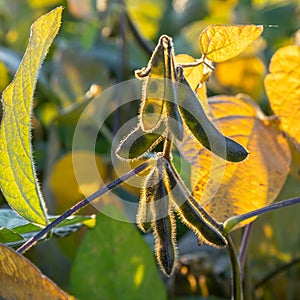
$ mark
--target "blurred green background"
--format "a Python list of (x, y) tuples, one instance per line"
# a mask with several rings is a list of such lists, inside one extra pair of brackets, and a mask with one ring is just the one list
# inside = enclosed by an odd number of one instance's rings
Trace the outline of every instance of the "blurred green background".
[[(272, 54), (282, 46), (294, 43), (295, 34), (300, 27), (300, 1), (260, 0), (211, 0), (144, 0), (140, 1), (132, 0), (71, 0), (67, 1), (51, 0), (40, 1), (36, 0), (0, 0), (0, 91), (2, 92), (12, 79), (28, 43), (30, 26), (38, 17), (59, 5), (65, 6), (61, 29), (47, 57), (40, 74), (34, 100), (33, 129), (33, 143), (36, 165), (49, 212), (59, 214), (83, 198), (73, 174), (71, 157), (73, 132), (80, 114), (90, 100), (103, 90), (117, 83), (134, 77), (134, 70), (146, 65), (153, 48), (161, 34), (167, 34), (173, 37), (176, 54), (185, 53), (197, 58), (201, 56), (198, 41), (199, 33), (209, 24), (261, 24), (265, 26), (262, 38), (248, 51), (229, 64), (217, 65), (215, 74), (208, 83), (208, 95), (246, 93), (256, 100), (267, 114), (271, 114), (263, 87), (263, 80)], [(198, 247), (194, 236), (178, 223), (179, 262), (175, 275), (169, 279), (163, 278), (158, 271), (151, 251), (154, 242), (151, 235), (141, 235), (132, 224), (124, 224), (99, 215), (96, 228), (86, 234), (85, 229), (65, 239), (45, 241), (25, 254), (48, 276), (62, 288), (81, 299), (202, 299), (206, 297), (228, 298), (230, 294), (230, 266), (226, 253), (206, 247)], [(253, 224), (248, 258), (249, 284), (253, 291), (251, 297), (259, 299), (300, 299), (300, 268), (296, 264), (260, 285), (261, 279), (300, 255), (299, 206), (262, 216)], [(98, 169), (107, 183), (116, 177), (110, 161), (111, 138), (119, 127), (138, 112), (138, 102), (135, 107), (124, 107), (112, 114), (99, 134), (96, 146)], [(286, 199), (300, 194), (299, 155), (295, 154), (291, 173), (278, 199)], [(117, 191), (131, 201), (138, 202), (139, 190), (125, 185)], [(99, 187), (92, 174), (87, 172), (91, 193)], [(93, 153), (82, 152), (82, 165)], [(87, 139), (95, 128), (87, 128), (83, 134)], [(81, 212), (88, 214), (97, 212), (92, 206)], [(240, 229), (234, 235), (238, 244), (241, 234)], [(108, 196), (105, 203), (115, 203)], [(126, 214), (119, 206), (117, 213)], [(0, 204), (5, 207), (5, 201), (2, 197)], [(229, 76), (228, 69), (234, 74)]]

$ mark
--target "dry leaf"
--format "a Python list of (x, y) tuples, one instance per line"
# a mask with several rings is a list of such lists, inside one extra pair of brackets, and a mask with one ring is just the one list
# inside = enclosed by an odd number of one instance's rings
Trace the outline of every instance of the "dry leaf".
[(68, 295), (57, 287), (51, 280), (46, 277), (29, 261), (24, 257), (10, 249), (0, 244), (0, 298), (8, 300), (19, 299), (17, 300), (38, 299), (52, 300), (73, 299), (73, 297)]
[(219, 221), (223, 221), (232, 216), (242, 214), (264, 206), (274, 201), (282, 187), (289, 171), (291, 156), (288, 144), (282, 134), (263, 114), (255, 103), (249, 99), (227, 96), (209, 97), (209, 102), (215, 125), (219, 125), (223, 133), (246, 147), (250, 152), (249, 156), (245, 161), (238, 163), (231, 163), (219, 158), (211, 153), (189, 136), (185, 136), (183, 142), (179, 144), (179, 148), (185, 159), (192, 163), (191, 174), (191, 184), (195, 198)]
[(199, 41), (201, 51), (204, 57), (214, 62), (222, 62), (227, 60), (236, 56), (246, 49), (250, 45), (260, 36), (263, 30), (263, 26), (251, 25), (228, 26), (220, 25), (213, 25), (207, 27), (200, 35)]
[(280, 118), (282, 129), (290, 139), (299, 152), (300, 150), (300, 128), (299, 124), (300, 118), (300, 46), (292, 45), (294, 46), (287, 46), (279, 49), (273, 56), (269, 67), (270, 72), (265, 79), (265, 87), (273, 112)]

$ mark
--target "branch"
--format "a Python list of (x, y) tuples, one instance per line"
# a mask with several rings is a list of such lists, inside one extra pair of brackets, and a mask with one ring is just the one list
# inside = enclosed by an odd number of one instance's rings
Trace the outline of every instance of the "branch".
[(154, 49), (154, 46), (148, 44), (150, 43), (143, 38), (134, 24), (126, 11), (125, 10), (125, 15), (130, 29), (132, 33), (136, 40), (149, 56), (151, 56)]
[(52, 229), (64, 220), (88, 204), (92, 201), (101, 196), (107, 192), (111, 190), (130, 178), (146, 169), (149, 165), (148, 163), (144, 163), (113, 181), (96, 192), (88, 197), (79, 202), (72, 207), (40, 231), (33, 237), (29, 239), (29, 240), (16, 250), (16, 252), (21, 253), (25, 252), (27, 250), (37, 242), (41, 238), (44, 236)]
[(251, 224), (247, 224), (245, 228), (244, 228), (242, 240), (240, 248), (238, 257), (241, 268), (242, 269), (244, 269), (247, 253), (247, 251), (250, 239), (250, 235), (252, 228), (252, 224), (254, 223), (249, 223)]
[(224, 222), (224, 234), (226, 234), (230, 232), (235, 226), (241, 222), (253, 217), (266, 213), (286, 207), (300, 203), (300, 197), (295, 197), (297, 198), (293, 198), (275, 203), (274, 203), (270, 205), (244, 214), (232, 217), (228, 219)]

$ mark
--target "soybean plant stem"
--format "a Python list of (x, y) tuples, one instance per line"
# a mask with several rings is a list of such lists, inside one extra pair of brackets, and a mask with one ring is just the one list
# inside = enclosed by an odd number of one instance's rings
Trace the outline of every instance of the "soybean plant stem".
[(228, 244), (227, 248), (231, 263), (232, 271), (232, 299), (235, 300), (243, 300), (242, 286), (242, 282), (241, 271), (237, 253), (233, 242), (229, 234), (226, 238), (228, 243)]
[(30, 239), (20, 247), (17, 250), (18, 253), (23, 253), (36, 243), (39, 239), (43, 237), (52, 229), (64, 220), (88, 204), (92, 201), (101, 196), (107, 192), (111, 190), (130, 178), (146, 169), (149, 165), (148, 163), (144, 163), (113, 181), (102, 188), (93, 194), (79, 202), (72, 207), (40, 231), (33, 237)]
[(249, 223), (251, 224), (247, 224), (243, 231), (243, 235), (238, 257), (241, 268), (242, 269), (243, 269), (245, 264), (247, 253), (248, 246), (250, 238), (250, 234), (252, 229), (252, 224), (254, 223)]
[(150, 42), (146, 41), (139, 32), (138, 30), (132, 21), (129, 15), (128, 16), (128, 12), (125, 12), (128, 24), (131, 31), (133, 35), (136, 40), (149, 56), (151, 56), (154, 49), (154, 48), (151, 44), (150, 46)]
[(300, 197), (295, 197), (297, 198), (293, 198), (274, 203), (268, 206), (240, 215), (232, 217), (228, 219), (224, 222), (224, 230), (225, 234), (230, 232), (234, 226), (235, 226), (241, 222), (253, 217), (276, 210), (289, 206), (294, 205), (300, 203)]

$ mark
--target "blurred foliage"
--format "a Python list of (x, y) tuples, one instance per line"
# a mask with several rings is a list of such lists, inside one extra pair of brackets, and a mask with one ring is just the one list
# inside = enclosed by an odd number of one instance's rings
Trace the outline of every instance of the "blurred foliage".
[[(82, 194), (69, 167), (68, 155), (72, 148), (72, 139), (78, 118), (86, 106), (99, 92), (114, 84), (134, 77), (134, 70), (147, 64), (151, 50), (161, 33), (172, 35), (177, 53), (185, 53), (194, 57), (200, 57), (198, 38), (201, 31), (210, 24), (261, 24), (265, 26), (262, 40), (253, 50), (244, 52), (238, 57), (223, 63), (216, 64), (216, 71), (207, 86), (209, 95), (224, 94), (230, 95), (241, 92), (251, 95), (267, 115), (273, 114), (262, 84), (271, 57), (279, 47), (293, 44), (294, 36), (300, 25), (300, 1), (264, 0), (165, 0), (161, 1), (105, 0), (49, 0), (45, 1), (29, 0), (0, 0), (0, 92), (4, 89), (15, 73), (28, 41), (29, 28), (35, 19), (58, 5), (65, 6), (60, 32), (51, 48), (39, 76), (35, 99), (33, 122), (34, 153), (39, 176), (49, 209), (53, 214), (67, 208), (80, 199)], [(105, 243), (110, 244), (109, 238), (117, 232), (118, 225), (113, 224), (106, 230), (116, 230), (110, 234), (99, 227), (102, 221), (100, 214), (98, 227), (84, 238), (72, 269), (72, 286), (69, 282), (69, 272), (83, 232), (76, 233), (61, 243), (54, 241), (45, 242), (45, 246), (29, 251), (28, 256), (61, 287), (70, 292), (85, 295), (78, 282), (107, 276), (105, 265), (97, 270), (97, 260), (90, 261), (95, 254), (96, 260), (105, 249), (108, 262), (114, 265), (112, 250), (102, 248)], [(213, 295), (222, 299), (229, 297), (230, 266), (224, 253), (192, 243), (188, 231), (178, 227), (181, 234), (179, 244), (179, 265), (173, 277), (164, 283), (170, 299), (201, 299)], [(248, 266), (251, 281), (254, 286), (267, 275), (300, 255), (299, 216), (299, 207), (293, 207), (261, 217), (254, 223), (249, 250)], [(106, 183), (117, 177), (110, 162), (111, 138), (116, 130), (139, 110), (132, 101), (129, 108), (123, 107), (120, 114), (112, 114), (99, 134), (96, 144), (98, 165)], [(261, 299), (300, 299), (299, 269), (296, 265), (271, 279), (256, 290), (256, 298)], [(299, 155), (294, 153), (291, 174), (277, 200), (286, 199), (300, 194), (299, 183)], [(132, 233), (132, 242), (122, 243), (122, 249), (134, 263), (139, 262), (140, 256), (133, 256), (142, 241), (132, 227), (120, 225), (125, 236)], [(138, 202), (138, 194), (129, 185), (118, 190), (119, 194), (125, 195), (134, 202)], [(161, 294), (161, 300), (166, 297), (157, 275), (154, 271), (155, 263), (149, 261), (149, 268)], [(151, 299), (153, 285), (145, 272), (144, 299)], [(47, 259), (48, 251), (54, 247), (60, 266), (50, 273), (54, 257)], [(81, 133), (87, 141), (96, 128), (90, 127)], [(137, 266), (131, 270), (139, 279), (141, 267)], [(146, 234), (143, 238), (152, 246), (154, 241)], [(98, 187), (96, 182), (90, 182), (93, 190)], [(86, 213), (95, 212), (90, 208), (86, 208)], [(99, 238), (93, 235), (99, 230)], [(105, 199), (108, 204), (114, 199)], [(236, 233), (238, 243), (240, 231)], [(143, 251), (148, 251), (143, 244)], [(89, 270), (89, 266), (96, 267)], [(111, 289), (116, 288), (108, 284)]]

